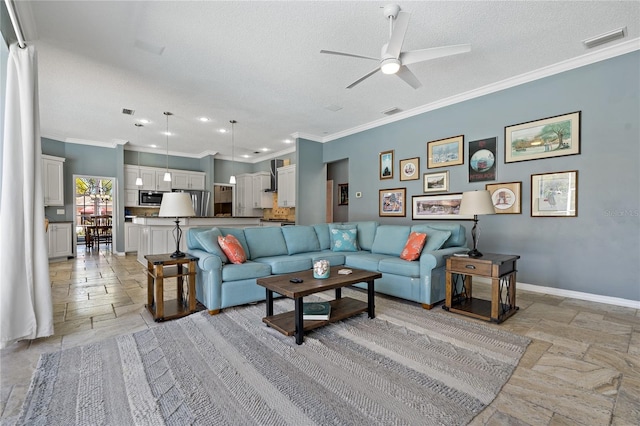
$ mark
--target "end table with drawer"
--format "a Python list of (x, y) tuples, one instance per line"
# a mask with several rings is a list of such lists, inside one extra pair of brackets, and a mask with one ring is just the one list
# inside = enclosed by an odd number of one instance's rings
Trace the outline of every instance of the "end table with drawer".
[[(148, 302), (146, 306), (156, 322), (178, 318), (196, 312), (196, 292), (195, 288), (196, 274), (196, 263), (199, 259), (188, 254), (183, 257), (174, 258), (169, 254), (160, 254), (156, 255), (146, 255), (147, 264), (148, 296)], [(168, 278), (177, 278), (177, 299), (164, 301), (164, 281)], [(185, 277), (188, 285), (184, 288)]]
[[(508, 255), (485, 253), (481, 258), (449, 256), (446, 260), (446, 297), (443, 309), (453, 312), (496, 323), (500, 323), (510, 317), (519, 309), (516, 305), (516, 262), (520, 255)], [(482, 277), (491, 279), (491, 301), (472, 297), (473, 284), (472, 277)]]

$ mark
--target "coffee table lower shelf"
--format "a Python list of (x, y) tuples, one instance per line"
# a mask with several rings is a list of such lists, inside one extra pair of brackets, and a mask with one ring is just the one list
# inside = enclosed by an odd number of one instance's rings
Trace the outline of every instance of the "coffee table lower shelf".
[[(347, 297), (333, 300), (329, 302), (331, 305), (331, 311), (329, 320), (313, 320), (315, 321), (305, 320), (303, 323), (303, 329), (306, 331), (321, 327), (330, 323), (336, 322), (350, 317), (363, 312), (367, 312), (368, 306), (366, 302)], [(294, 336), (296, 331), (295, 322), (295, 311), (290, 311), (279, 314), (262, 318), (263, 322), (271, 327), (287, 336)]]

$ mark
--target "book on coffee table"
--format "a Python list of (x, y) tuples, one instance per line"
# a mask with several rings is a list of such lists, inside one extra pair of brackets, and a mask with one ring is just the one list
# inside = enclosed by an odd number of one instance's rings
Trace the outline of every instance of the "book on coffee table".
[(303, 303), (303, 320), (329, 320), (330, 314), (331, 306), (329, 302), (311, 302), (309, 303)]

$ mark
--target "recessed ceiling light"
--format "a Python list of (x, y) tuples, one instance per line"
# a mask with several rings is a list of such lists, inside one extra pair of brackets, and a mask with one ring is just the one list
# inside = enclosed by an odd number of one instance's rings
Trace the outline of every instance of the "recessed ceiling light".
[(164, 135), (169, 136), (175, 135), (171, 132), (165, 132), (167, 131), (161, 133)]
[(292, 140), (288, 139), (285, 139), (284, 142), (285, 143), (289, 144), (292, 143)]
[(267, 152), (271, 149), (264, 147), (266, 148), (262, 148), (261, 151), (266, 152)]
[(198, 120), (202, 122), (207, 122), (211, 121), (211, 119), (207, 117), (202, 116), (204, 117), (199, 117)]
[(149, 124), (150, 122), (150, 120), (146, 119), (139, 119), (138, 121), (143, 124)]
[(151, 144), (150, 147), (153, 148), (157, 148), (157, 145), (153, 144)]
[(226, 133), (227, 131), (226, 129), (222, 128), (217, 131), (220, 133)]
[(250, 156), (246, 154), (242, 155), (243, 158), (250, 158)]

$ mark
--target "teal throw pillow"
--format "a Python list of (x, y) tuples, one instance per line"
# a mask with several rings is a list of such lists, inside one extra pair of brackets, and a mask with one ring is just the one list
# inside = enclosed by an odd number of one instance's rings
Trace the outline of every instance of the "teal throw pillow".
[(336, 228), (330, 229), (331, 246), (332, 251), (337, 252), (353, 252), (358, 251), (357, 236), (357, 229), (358, 228), (354, 227), (350, 229), (338, 229)]
[(434, 251), (440, 249), (447, 240), (451, 235), (451, 232), (449, 231), (436, 230), (432, 228), (428, 228), (430, 229), (426, 230), (427, 238), (423, 251)]
[(212, 228), (212, 229), (195, 234), (195, 238), (205, 251), (216, 255), (220, 257), (223, 264), (229, 262), (227, 257), (220, 247), (218, 243), (218, 236), (222, 236), (222, 234), (218, 228)]

